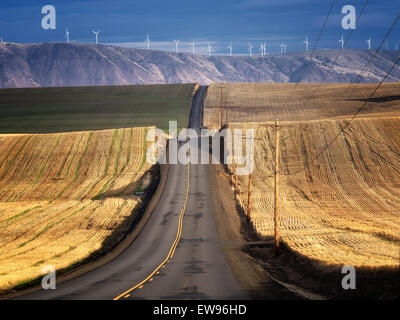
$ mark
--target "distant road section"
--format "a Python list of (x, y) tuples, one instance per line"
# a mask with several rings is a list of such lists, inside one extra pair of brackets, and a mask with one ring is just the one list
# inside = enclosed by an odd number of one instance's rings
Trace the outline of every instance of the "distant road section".
[(197, 90), (191, 110), (189, 120), (189, 128), (201, 128), (203, 125), (204, 102), (204, 101), (207, 95), (208, 87), (202, 86)]

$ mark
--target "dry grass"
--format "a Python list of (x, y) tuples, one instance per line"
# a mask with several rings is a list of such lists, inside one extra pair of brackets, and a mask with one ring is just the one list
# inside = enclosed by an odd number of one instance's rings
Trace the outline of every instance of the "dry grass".
[[(219, 127), (220, 117), (220, 86), (226, 87), (223, 92), (223, 124), (226, 120), (225, 106), (228, 106), (228, 122), (261, 122), (272, 121), (276, 119), (283, 121), (315, 120), (336, 118), (341, 119), (347, 118), (356, 112), (373, 91), (376, 85), (362, 84), (324, 84), (320, 86), (316, 84), (299, 84), (294, 91), (295, 84), (242, 83), (225, 83), (221, 84), (213, 84), (209, 88), (205, 105), (204, 124), (209, 127)], [(384, 84), (374, 96), (374, 100), (368, 102), (363, 111), (363, 117), (400, 116), (400, 83)]]
[[(400, 230), (400, 118), (355, 120), (347, 134), (340, 137), (325, 154), (312, 163), (310, 162), (324, 146), (340, 132), (340, 127), (344, 125), (345, 120), (313, 122), (298, 122), (294, 127), (281, 129), (280, 150), (280, 230), (282, 239), (290, 249), (313, 260), (334, 265), (348, 265), (368, 267), (381, 267), (396, 268), (399, 264)], [(273, 171), (273, 156), (275, 151), (274, 134), (271, 127), (262, 124), (244, 125), (236, 124), (232, 127), (249, 127), (256, 128), (255, 167), (253, 182), (251, 222), (259, 235), (267, 237), (273, 236), (273, 179), (271, 175)], [(239, 193), (238, 200), (243, 208), (247, 209), (247, 198), (248, 178), (243, 176), (239, 178)], [(292, 174), (303, 168), (301, 172)]]
[(0, 290), (8, 289), (41, 275), (42, 268), (47, 265), (52, 265), (57, 269), (65, 268), (84, 259), (107, 243), (114, 243), (120, 239), (126, 230), (126, 223), (132, 216), (132, 211), (140, 200), (132, 192), (142, 187), (143, 177), (149, 166), (145, 160), (145, 140), (146, 128), (132, 128), (89, 132), (31, 135), (2, 135), (0, 139)]
[[(231, 128), (252, 128), (256, 130), (255, 151), (255, 169), (253, 177), (252, 208), (251, 221), (258, 234), (264, 237), (273, 237), (273, 163), (275, 148), (274, 131), (266, 122), (276, 119), (295, 121), (295, 126), (281, 128), (280, 147), (280, 229), (282, 240), (293, 252), (312, 260), (331, 265), (352, 265), (358, 267), (392, 269), (399, 267), (400, 229), (400, 115), (399, 84), (384, 85), (374, 97), (379, 99), (368, 102), (365, 110), (331, 146), (327, 151), (314, 161), (316, 157), (340, 132), (351, 116), (360, 106), (376, 85), (353, 85), (344, 100), (343, 88), (349, 88), (349, 85), (326, 85), (317, 92), (318, 99), (311, 100), (317, 85), (301, 84), (292, 97), (293, 85), (271, 84), (224, 84)], [(219, 92), (216, 85), (210, 88), (205, 110), (205, 124), (211, 127), (217, 127), (218, 117), (213, 106), (218, 104)], [(236, 197), (243, 209), (247, 209), (248, 176), (239, 178), (240, 194)]]

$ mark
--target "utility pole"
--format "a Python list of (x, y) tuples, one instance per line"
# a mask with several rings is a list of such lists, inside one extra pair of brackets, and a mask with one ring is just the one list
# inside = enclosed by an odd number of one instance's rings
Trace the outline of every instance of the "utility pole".
[(225, 107), (226, 115), (226, 122), (225, 120), (226, 124), (227, 126), (228, 124), (228, 119), (229, 121), (228, 114), (228, 102)]
[(275, 128), (275, 142), (274, 177), (274, 229), (275, 251), (275, 256), (277, 256), (279, 252), (279, 237), (280, 239), (279, 232), (279, 129), (283, 127), (291, 126), (295, 125), (293, 121), (291, 125), (280, 125), (278, 119), (276, 119), (275, 124), (270, 126), (272, 126)]
[(237, 164), (233, 164), (232, 169), (232, 184), (234, 188), (233, 191), (234, 189), (234, 194), (235, 196), (239, 193), (237, 191), (238, 189), (238, 177), (236, 173), (237, 168), (238, 166)]
[(222, 128), (222, 120), (223, 116), (222, 113), (223, 97), (222, 99), (223, 95), (223, 89), (224, 88), (220, 87), (220, 128)]
[(278, 218), (279, 212), (279, 199), (278, 195), (279, 175), (279, 125), (278, 120), (276, 120), (275, 125), (275, 138), (276, 136), (275, 143), (275, 150), (274, 183), (274, 232), (275, 238), (275, 255), (277, 255), (279, 251), (279, 216)]
[(234, 194), (237, 195), (238, 193), (238, 178), (237, 174), (234, 174), (234, 187), (235, 189)]
[(248, 187), (248, 202), (247, 215), (247, 219), (250, 220), (251, 214), (251, 187), (252, 179), (252, 175), (250, 172), (249, 176)]
[(223, 89), (226, 87), (219, 87), (220, 89), (220, 128), (222, 128), (223, 118)]

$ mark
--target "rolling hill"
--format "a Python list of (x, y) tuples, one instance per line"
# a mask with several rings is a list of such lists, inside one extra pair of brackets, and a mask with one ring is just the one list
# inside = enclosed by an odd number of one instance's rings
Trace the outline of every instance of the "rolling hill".
[[(284, 55), (251, 56), (208, 56), (139, 49), (131, 49), (107, 45), (50, 43), (38, 44), (26, 44), (0, 43), (0, 88), (76, 86), (151, 84), (180, 83), (192, 83), (209, 84), (215, 82), (319, 82), (326, 77), (326, 83), (344, 83), (356, 81), (359, 72), (376, 52), (364, 50), (344, 50), (331, 72), (327, 76), (327, 71), (334, 63), (339, 50), (325, 50), (317, 51), (312, 60), (309, 60), (309, 53), (301, 52)], [(400, 52), (378, 52), (364, 76), (361, 82), (370, 83), (379, 82), (398, 57)], [(387, 80), (389, 82), (400, 81), (400, 68), (396, 68)]]

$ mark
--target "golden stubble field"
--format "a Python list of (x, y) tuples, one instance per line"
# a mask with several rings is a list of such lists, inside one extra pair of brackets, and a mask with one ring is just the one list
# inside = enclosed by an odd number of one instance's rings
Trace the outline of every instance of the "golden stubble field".
[[(280, 84), (258, 83), (223, 83), (221, 84), (213, 84), (209, 87), (205, 104), (204, 124), (209, 127), (220, 127), (220, 86), (224, 87), (223, 92), (223, 124), (230, 122), (258, 122), (273, 121), (277, 118), (282, 121), (304, 121), (326, 119), (347, 119), (355, 113), (370, 95), (377, 84), (297, 84)], [(382, 86), (364, 108), (362, 116), (375, 118), (377, 117), (400, 116), (400, 83), (389, 83)], [(225, 116), (228, 109), (228, 117)]]
[[(315, 157), (348, 125), (345, 114), (354, 112), (362, 102), (351, 102), (348, 106), (334, 104), (334, 99), (319, 106), (314, 103), (309, 115), (312, 120), (304, 121), (307, 113), (303, 111), (304, 104), (287, 106), (283, 101), (300, 98), (287, 98), (289, 90), (283, 91), (281, 85), (267, 85), (249, 84), (249, 92), (257, 91), (258, 100), (248, 100), (263, 111), (256, 116), (246, 109), (245, 84), (224, 85), (229, 104), (229, 114), (241, 115), (236, 123), (230, 119), (229, 128), (254, 129), (256, 134), (255, 145), (255, 168), (253, 176), (251, 221), (259, 236), (269, 238), (273, 236), (274, 171), (275, 133), (269, 122), (277, 118), (295, 122), (293, 127), (280, 128), (280, 193), (280, 231), (281, 239), (291, 251), (302, 257), (327, 265), (350, 265), (361, 267), (395, 270), (399, 267), (400, 241), (400, 118), (396, 113), (400, 108), (400, 101), (393, 98), (399, 84), (387, 85), (377, 96), (383, 98), (381, 104), (374, 102), (368, 106), (369, 113), (354, 120), (350, 125), (320, 157)], [(247, 210), (248, 176), (240, 176), (239, 181), (239, 193), (237, 199), (243, 209)], [(206, 107), (206, 126), (217, 126), (215, 110)], [(282, 101), (282, 106), (268, 104), (270, 96), (276, 94), (275, 100)], [(330, 97), (334, 96), (333, 85), (320, 92), (321, 99), (324, 91)], [(210, 97), (218, 97), (219, 90), (215, 87), (210, 89)], [(279, 86), (282, 93), (264, 91), (269, 87), (273, 91)], [(326, 120), (330, 112), (335, 120)], [(237, 109), (231, 113), (230, 102)], [(206, 103), (212, 104), (216, 101), (209, 98)], [(366, 97), (371, 92), (364, 86)], [(384, 110), (386, 105), (388, 113), (378, 110)], [(307, 95), (304, 89), (301, 95)], [(230, 172), (235, 167), (229, 166)], [(252, 122), (256, 118), (260, 121)]]
[(42, 268), (50, 264), (58, 270), (67, 267), (84, 259), (94, 252), (120, 240), (126, 231), (127, 223), (135, 215), (131, 213), (141, 200), (133, 193), (144, 189), (150, 178), (146, 175), (150, 165), (145, 161), (147, 128), (134, 128), (54, 134), (24, 135), (0, 135), (0, 290), (11, 288), (42, 275)]

